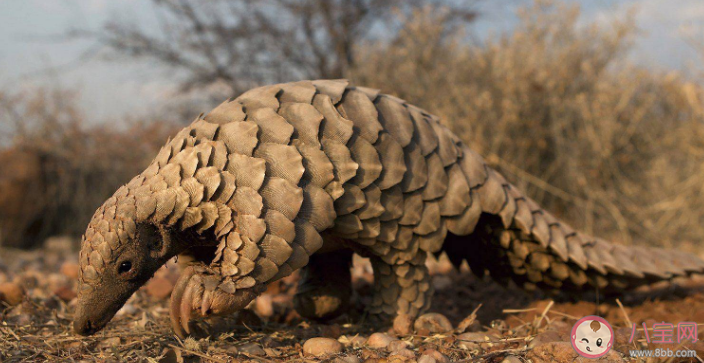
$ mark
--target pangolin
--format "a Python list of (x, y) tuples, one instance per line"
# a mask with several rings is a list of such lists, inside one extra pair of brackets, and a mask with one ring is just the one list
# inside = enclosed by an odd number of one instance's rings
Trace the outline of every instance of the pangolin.
[(115, 192), (94, 214), (81, 241), (78, 302), (73, 329), (79, 334), (91, 334), (104, 327), (128, 298), (171, 258), (178, 255), (183, 270), (171, 296), (171, 320), (176, 335), (189, 335), (191, 318), (232, 313), (245, 307), (272, 282), (302, 269), (302, 279), (294, 302), (302, 316), (325, 320), (340, 314), (347, 306), (351, 288), (349, 268), (353, 252), (370, 258), (374, 272), (374, 295), (367, 312), (384, 319), (401, 313), (414, 316), (429, 308), (433, 292), (425, 262), (428, 253), (446, 252), (455, 265), (466, 260), (473, 272), (481, 276), (486, 272), (499, 281), (513, 280), (524, 288), (573, 291), (598, 288), (602, 291), (619, 291), (643, 284), (704, 271), (704, 262), (690, 254), (670, 250), (614, 244), (580, 233), (548, 213), (514, 187), (431, 114), (400, 99), (369, 88), (351, 86), (346, 80), (318, 80), (274, 85), (253, 89), (201, 116), (170, 139), (147, 168)]

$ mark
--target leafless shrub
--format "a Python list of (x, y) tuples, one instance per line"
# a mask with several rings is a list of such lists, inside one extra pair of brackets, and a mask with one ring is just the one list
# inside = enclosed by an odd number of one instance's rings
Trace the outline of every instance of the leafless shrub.
[(149, 123), (128, 122), (121, 127), (112, 126), (107, 123), (95, 122), (89, 127), (87, 120), (75, 107), (74, 93), (64, 90), (33, 90), (21, 94), (4, 97), (0, 105), (0, 114), (14, 126), (13, 137), (0, 151), (0, 245), (29, 247), (35, 245), (48, 236), (58, 234), (81, 235), (92, 213), (119, 186), (141, 171), (175, 127), (161, 120)]
[[(214, 95), (220, 103), (222, 98), (234, 96), (255, 86), (301, 79), (342, 78), (360, 57), (355, 56), (357, 48), (363, 41), (387, 36), (398, 31), (398, 22), (389, 21), (394, 13), (405, 13), (425, 4), (443, 4), (451, 1), (433, 0), (273, 0), (250, 1), (246, 0), (216, 0), (207, 2), (192, 0), (152, 0), (160, 21), (156, 29), (147, 29), (134, 22), (119, 20), (110, 22), (96, 34), (90, 34), (117, 56), (152, 61), (184, 76), (179, 81), (184, 91), (194, 90), (219, 89)], [(452, 17), (445, 20), (467, 24), (476, 16), (469, 1), (453, 6)]]
[(628, 243), (634, 239), (660, 244), (676, 241), (698, 241), (704, 238), (703, 218), (704, 152), (702, 100), (704, 89), (675, 73), (665, 74), (627, 64), (623, 59), (637, 31), (631, 19), (614, 22), (610, 27), (578, 26), (579, 8), (539, 1), (520, 12), (521, 24), (510, 34), (478, 44), (467, 42), (465, 35), (445, 27), (446, 12), (427, 9), (405, 19), (403, 29), (390, 41), (373, 43), (358, 53), (359, 61), (349, 74), (356, 82), (390, 91), (439, 115), (473, 148), (485, 155), (490, 163), (540, 203), (582, 229)]

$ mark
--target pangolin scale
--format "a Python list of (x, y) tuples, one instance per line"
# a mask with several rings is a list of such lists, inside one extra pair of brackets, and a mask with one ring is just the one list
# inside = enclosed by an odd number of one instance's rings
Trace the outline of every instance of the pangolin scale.
[(150, 278), (156, 269), (175, 254), (186, 267), (172, 295), (171, 310), (174, 331), (182, 336), (188, 333), (191, 316), (229, 313), (244, 307), (269, 283), (303, 268), (303, 279), (296, 298), (297, 307), (304, 317), (325, 318), (339, 314), (349, 296), (349, 265), (352, 251), (372, 259), (375, 292), (368, 312), (381, 316), (416, 315), (428, 308), (433, 293), (425, 263), (427, 254), (446, 251), (455, 265), (466, 259), (474, 272), (481, 275), (487, 270), (496, 280), (512, 280), (526, 288), (580, 290), (588, 286), (608, 290), (621, 290), (660, 280), (704, 271), (704, 261), (682, 252), (614, 244), (581, 233), (560, 221), (521, 193), (428, 112), (374, 89), (350, 86), (346, 80), (318, 80), (275, 85), (253, 89), (201, 116), (169, 140), (146, 170), (119, 189), (96, 212), (86, 230), (80, 256), (80, 289), (75, 331), (89, 334), (103, 327), (134, 290)]

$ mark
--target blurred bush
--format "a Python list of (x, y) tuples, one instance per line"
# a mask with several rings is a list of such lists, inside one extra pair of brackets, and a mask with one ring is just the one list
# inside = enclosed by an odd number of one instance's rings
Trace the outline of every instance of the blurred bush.
[(147, 123), (133, 121), (121, 122), (119, 126), (103, 120), (89, 120), (76, 109), (74, 92), (59, 89), (53, 90), (32, 89), (18, 94), (9, 95), (0, 93), (0, 115), (4, 119), (3, 126), (12, 128), (10, 140), (3, 140), (0, 149), (0, 246), (31, 247), (40, 244), (46, 237), (59, 234), (80, 235), (97, 207), (120, 186), (143, 169), (176, 126), (163, 121), (155, 121)]
[[(675, 73), (665, 73), (628, 64), (627, 54), (638, 31), (630, 17), (608, 24), (580, 24), (578, 8), (555, 2), (539, 0), (520, 11), (520, 23), (511, 33), (479, 42), (467, 30), (475, 14), (469, 6), (443, 8), (443, 1), (321, 0), (303, 3), (296, 0), (252, 2), (152, 0), (163, 13), (163, 25), (154, 35), (133, 24), (108, 23), (96, 37), (123, 58), (151, 61), (178, 74), (184, 93), (218, 94), (238, 91), (257, 84), (315, 77), (347, 77), (357, 84), (380, 88), (436, 113), (494, 167), (543, 206), (584, 231), (625, 243), (683, 244), (704, 239), (704, 142), (704, 91), (699, 83)], [(120, 185), (142, 170), (175, 126), (163, 121), (121, 123), (120, 127), (84, 116), (75, 109), (71, 92), (44, 91), (9, 96), (0, 94), (2, 116), (15, 121), (14, 137), (0, 145), (0, 231), (3, 245), (29, 246), (53, 234), (80, 234), (96, 207)], [(212, 99), (191, 114), (208, 110)], [(287, 15), (279, 23), (274, 7)], [(378, 29), (379, 22), (392, 25)]]
[(438, 115), (473, 148), (485, 156), (488, 162), (542, 205), (587, 232), (628, 243), (635, 240), (658, 244), (704, 240), (704, 203), (704, 120), (702, 87), (674, 73), (668, 74), (627, 64), (626, 56), (637, 30), (630, 18), (609, 24), (579, 26), (579, 8), (552, 2), (538, 1), (520, 11), (520, 23), (512, 33), (477, 44), (464, 33), (446, 25), (447, 12), (432, 8), (417, 11), (405, 19), (402, 31), (391, 40), (371, 44), (358, 54), (358, 66), (349, 73), (354, 82), (389, 91)]

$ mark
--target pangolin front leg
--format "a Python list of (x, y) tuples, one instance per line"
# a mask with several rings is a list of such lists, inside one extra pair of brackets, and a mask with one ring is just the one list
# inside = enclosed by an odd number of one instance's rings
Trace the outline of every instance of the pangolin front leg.
[[(185, 251), (179, 258), (179, 263), (185, 266), (177, 283), (172, 293), (170, 308), (172, 326), (178, 336), (183, 337), (191, 333), (189, 323), (193, 317), (207, 317), (213, 315), (226, 315), (242, 309), (258, 295), (266, 286), (260, 282), (262, 276), (272, 273), (259, 269), (255, 270), (255, 265), (251, 259), (256, 258), (253, 254), (258, 253), (250, 239), (236, 231), (234, 231), (221, 237), (217, 246), (202, 246), (194, 251)], [(205, 250), (213, 253), (200, 253)]]
[(171, 322), (175, 333), (182, 338), (191, 333), (190, 324), (193, 317), (207, 317), (213, 315), (226, 315), (242, 309), (256, 297), (258, 290), (245, 288), (238, 291), (235, 287), (236, 282), (228, 283), (229, 279), (224, 277), (220, 269), (207, 267), (203, 264), (195, 264), (184, 269), (172, 293), (170, 307)]

